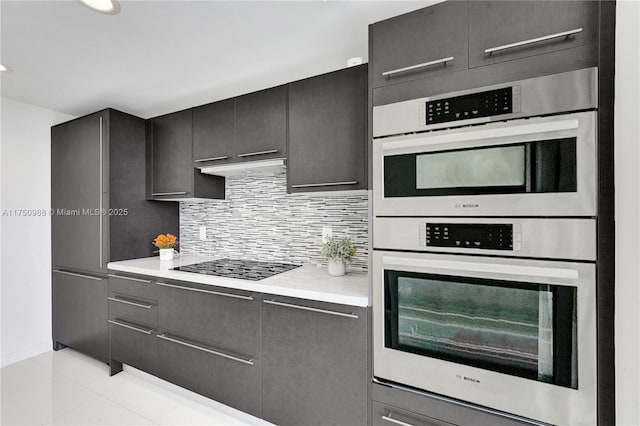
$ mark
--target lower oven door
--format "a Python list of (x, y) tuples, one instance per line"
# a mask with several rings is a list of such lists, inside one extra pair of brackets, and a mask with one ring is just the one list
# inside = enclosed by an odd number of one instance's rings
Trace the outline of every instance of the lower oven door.
[(373, 251), (374, 373), (376, 377), (552, 424), (596, 425), (596, 373), (595, 264), (380, 251)]

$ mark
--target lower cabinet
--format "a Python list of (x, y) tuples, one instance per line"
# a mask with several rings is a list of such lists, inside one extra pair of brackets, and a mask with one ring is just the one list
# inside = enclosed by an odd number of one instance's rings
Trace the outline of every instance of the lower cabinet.
[(262, 346), (263, 418), (278, 425), (367, 425), (367, 391), (369, 380), (367, 364), (367, 309), (327, 303), (265, 295), (262, 305)]
[(454, 424), (446, 422), (394, 407), (389, 405), (373, 402), (372, 407), (372, 426), (390, 426), (394, 425), (415, 426), (450, 426)]
[(107, 295), (107, 278), (69, 271), (54, 270), (52, 276), (52, 308), (53, 314), (52, 323), (54, 347), (66, 346), (107, 363), (109, 358), (108, 342), (107, 309), (106, 299)]

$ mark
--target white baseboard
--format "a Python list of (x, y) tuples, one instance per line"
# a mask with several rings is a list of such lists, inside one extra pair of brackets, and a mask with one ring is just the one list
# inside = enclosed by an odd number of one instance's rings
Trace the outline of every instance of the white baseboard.
[(52, 349), (52, 341), (50, 340), (11, 353), (0, 356), (0, 367), (4, 367), (9, 365), (32, 357), (43, 353), (48, 351)]

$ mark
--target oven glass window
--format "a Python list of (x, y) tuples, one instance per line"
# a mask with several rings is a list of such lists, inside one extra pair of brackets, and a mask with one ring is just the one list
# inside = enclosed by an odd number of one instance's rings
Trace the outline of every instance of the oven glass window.
[(576, 296), (574, 287), (544, 285), (391, 271), (385, 271), (385, 299), (386, 315), (385, 345), (394, 349), (572, 388), (577, 388)]
[(452, 188), (461, 187), (522, 187), (525, 183), (525, 145), (486, 148), (416, 155), (416, 189)]

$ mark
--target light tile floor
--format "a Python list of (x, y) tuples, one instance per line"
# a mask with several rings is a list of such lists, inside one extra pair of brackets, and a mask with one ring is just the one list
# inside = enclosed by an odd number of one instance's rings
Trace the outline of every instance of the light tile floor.
[(56, 352), (51, 351), (0, 369), (0, 425), (204, 425), (229, 426), (244, 425), (271, 425), (266, 422), (150, 376), (136, 370), (128, 368), (113, 377), (109, 377), (107, 365), (67, 348)]

